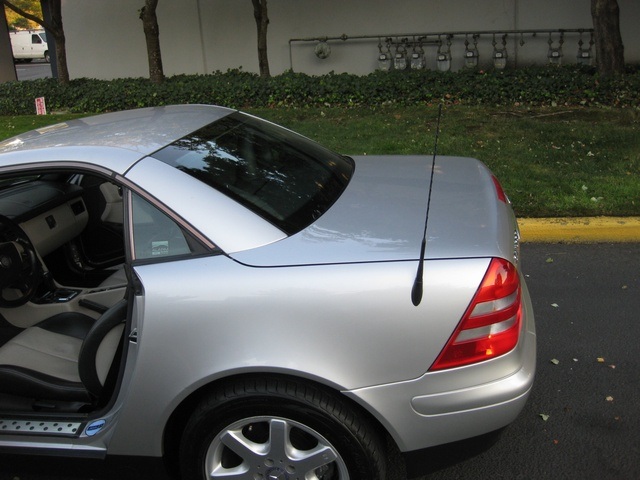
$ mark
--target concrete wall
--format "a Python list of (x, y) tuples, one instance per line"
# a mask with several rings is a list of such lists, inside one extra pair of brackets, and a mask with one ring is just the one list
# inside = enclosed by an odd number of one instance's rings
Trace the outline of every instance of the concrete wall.
[[(292, 38), (397, 35), (401, 38), (414, 33), (592, 28), (589, 0), (486, 0), (482, 2), (463, 0), (452, 2), (447, 0), (269, 0), (268, 48), (271, 73), (278, 74), (288, 69), (314, 74), (349, 72), (366, 75), (377, 68), (378, 39), (330, 40), (331, 54), (327, 59), (318, 59), (314, 53), (316, 42), (289, 42)], [(207, 73), (237, 68), (257, 73), (256, 30), (250, 0), (164, 0), (159, 2), (158, 11), (161, 45), (165, 72), (168, 76), (184, 73)], [(63, 11), (70, 73), (72, 77), (110, 78), (148, 76), (145, 40), (138, 14), (143, 1), (119, 0), (63, 0)], [(523, 37), (508, 36), (507, 45), (509, 64), (547, 63), (548, 37), (547, 33), (534, 36), (528, 34)], [(636, 0), (618, 0), (621, 11), (621, 26), (627, 62), (640, 62), (640, 29), (635, 28), (640, 18), (640, 3)], [(563, 40), (564, 63), (576, 63), (578, 35), (568, 33)], [(463, 66), (464, 35), (453, 37), (451, 48), (453, 69)], [(482, 35), (479, 41), (481, 64), (489, 65), (493, 50), (492, 35)], [(428, 68), (436, 68), (437, 45), (424, 46)], [(560, 37), (553, 36), (555, 47)], [(588, 44), (589, 35), (582, 38)]]

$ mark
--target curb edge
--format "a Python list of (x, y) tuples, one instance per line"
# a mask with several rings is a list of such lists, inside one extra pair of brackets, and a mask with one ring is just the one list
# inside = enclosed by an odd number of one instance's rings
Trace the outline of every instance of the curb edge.
[(640, 242), (640, 217), (586, 217), (574, 218), (564, 217), (562, 218), (518, 218), (522, 242), (575, 243), (622, 242)]

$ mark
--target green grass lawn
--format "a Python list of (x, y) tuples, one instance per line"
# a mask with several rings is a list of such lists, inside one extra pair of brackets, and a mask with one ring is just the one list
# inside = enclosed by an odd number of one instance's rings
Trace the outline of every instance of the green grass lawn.
[[(470, 156), (483, 160), (500, 179), (519, 217), (616, 215), (640, 215), (640, 113), (631, 109), (579, 108), (554, 108), (544, 109), (471, 107), (456, 105), (443, 108), (438, 154)], [(286, 126), (344, 154), (424, 154), (433, 154), (437, 107), (382, 107), (375, 109), (308, 108), (249, 109), (249, 112)], [(30, 129), (65, 120), (74, 116), (39, 116), (0, 117), (0, 138), (5, 138)]]

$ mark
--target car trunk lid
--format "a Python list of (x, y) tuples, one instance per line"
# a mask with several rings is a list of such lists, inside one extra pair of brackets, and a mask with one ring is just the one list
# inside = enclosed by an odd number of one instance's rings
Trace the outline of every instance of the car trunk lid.
[[(346, 190), (333, 206), (313, 224), (297, 234), (275, 243), (251, 250), (236, 253), (231, 256), (244, 264), (260, 266), (295, 265), (416, 260), (419, 255), (425, 219), (431, 163), (431, 158), (424, 156), (363, 156), (354, 158), (356, 165), (354, 176)], [(482, 162), (471, 158), (437, 156), (435, 164), (433, 189), (427, 235), (426, 259), (483, 257), (496, 256), (512, 259), (514, 252), (515, 221), (509, 203), (499, 199), (493, 175)]]

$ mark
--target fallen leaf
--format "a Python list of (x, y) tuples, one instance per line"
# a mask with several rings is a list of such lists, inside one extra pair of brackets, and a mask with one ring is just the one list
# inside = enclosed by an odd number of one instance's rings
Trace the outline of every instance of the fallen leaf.
[(607, 402), (613, 402), (613, 400), (614, 400), (612, 396), (607, 396), (606, 399)]
[(557, 308), (560, 306), (556, 303), (552, 303), (551, 306), (555, 308)]
[(598, 363), (604, 363), (605, 361), (606, 360), (602, 357), (598, 357), (597, 360)]
[(546, 263), (552, 263), (554, 262), (553, 258), (550, 258), (550, 257), (546, 259)]
[(557, 359), (554, 358), (549, 361), (555, 365), (557, 365), (561, 362)]
[(624, 290), (628, 289), (628, 286), (627, 285), (623, 285), (622, 288)]
[(554, 439), (553, 442), (556, 446), (559, 442), (557, 439)]
[(542, 419), (542, 420), (546, 422), (549, 418), (550, 416), (546, 414), (539, 414), (539, 415)]

